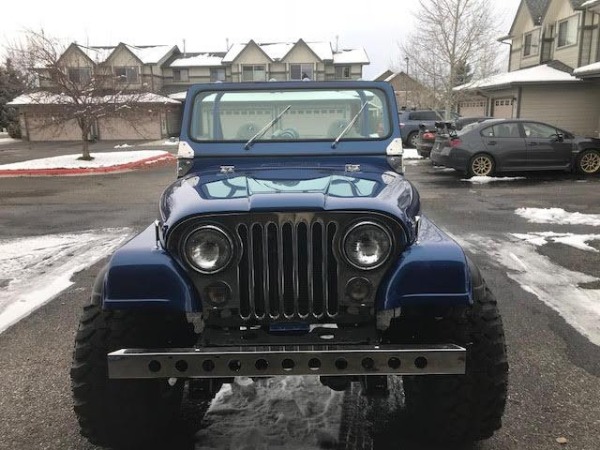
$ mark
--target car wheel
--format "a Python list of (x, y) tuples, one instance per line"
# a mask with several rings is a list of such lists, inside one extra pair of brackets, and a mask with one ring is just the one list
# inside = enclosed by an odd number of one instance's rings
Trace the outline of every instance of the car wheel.
[(579, 172), (588, 175), (596, 174), (600, 172), (600, 152), (597, 150), (586, 150), (580, 154), (577, 160), (577, 168)]
[(407, 139), (407, 141), (408, 145), (412, 148), (416, 148), (419, 140), (419, 137), (417, 132), (412, 132), (414, 133), (410, 133)]
[(490, 155), (485, 154), (481, 153), (483, 154), (478, 154), (472, 157), (469, 163), (467, 174), (470, 176), (490, 176), (494, 173), (495, 169), (495, 163), (493, 159)]

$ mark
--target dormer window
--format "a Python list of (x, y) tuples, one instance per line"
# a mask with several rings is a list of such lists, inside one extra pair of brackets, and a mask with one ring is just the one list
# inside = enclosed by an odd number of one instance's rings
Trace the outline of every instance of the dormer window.
[(562, 21), (558, 22), (558, 31), (557, 48), (567, 47), (568, 46), (574, 45), (577, 43), (577, 39), (579, 20), (579, 15), (574, 15), (569, 18)]
[(536, 29), (523, 35), (523, 56), (526, 57), (538, 55), (539, 53), (540, 29)]
[(69, 79), (72, 83), (77, 84), (84, 85), (90, 82), (91, 76), (91, 68), (87, 67), (79, 67), (75, 68), (68, 68), (68, 72), (67, 74)]
[(313, 74), (314, 66), (311, 62), (310, 64), (290, 64), (290, 68), (289, 79), (292, 80), (302, 80), (307, 79), (314, 80)]
[(132, 84), (138, 82), (138, 77), (139, 73), (138, 71), (138, 67), (132, 66), (123, 66), (121, 67), (115, 67), (114, 72), (118, 82)]

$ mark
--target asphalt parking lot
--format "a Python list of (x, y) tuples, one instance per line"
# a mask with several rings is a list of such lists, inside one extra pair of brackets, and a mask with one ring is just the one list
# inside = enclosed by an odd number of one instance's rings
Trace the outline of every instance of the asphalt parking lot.
[[(525, 174), (525, 179), (479, 185), (464, 181), (456, 172), (434, 168), (426, 161), (409, 161), (407, 176), (418, 188), (422, 198), (423, 212), (455, 237), (475, 259), (499, 302), (506, 329), (510, 368), (510, 393), (503, 428), (491, 439), (471, 448), (486, 450), (540, 450), (561, 448), (558, 438), (566, 438), (568, 449), (597, 450), (600, 437), (600, 347), (592, 342), (600, 317), (592, 317), (591, 325), (579, 314), (570, 314), (561, 307), (563, 303), (576, 309), (578, 296), (596, 299), (600, 285), (593, 279), (600, 279), (600, 252), (576, 247), (548, 239), (543, 245), (531, 246), (516, 236), (550, 233), (573, 236), (600, 234), (599, 227), (582, 224), (546, 223), (529, 222), (514, 212), (520, 208), (561, 208), (566, 211), (592, 215), (600, 215), (600, 177), (585, 178), (563, 173)], [(95, 449), (80, 436), (72, 409), (68, 373), (74, 336), (81, 307), (87, 302), (92, 281), (102, 262), (75, 274), (74, 284), (50, 302), (0, 335), (0, 449)], [(174, 167), (163, 167), (121, 174), (80, 177), (0, 178), (0, 242), (22, 237), (113, 228), (127, 228), (138, 232), (156, 218), (159, 194), (174, 177)], [(194, 405), (187, 405), (186, 436), (170, 447), (190, 449), (203, 444), (194, 441), (193, 433), (202, 427), (202, 421), (192, 413)], [(375, 440), (375, 448), (426, 449), (403, 438), (401, 423), (397, 435), (389, 434)], [(573, 280), (545, 288), (552, 278)], [(600, 250), (600, 240), (587, 242), (592, 249)], [(539, 260), (548, 266), (535, 265)]]

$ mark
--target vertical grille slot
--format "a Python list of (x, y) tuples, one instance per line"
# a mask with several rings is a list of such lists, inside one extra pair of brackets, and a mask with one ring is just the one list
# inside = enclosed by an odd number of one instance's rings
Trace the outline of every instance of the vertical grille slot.
[(323, 266), (324, 256), (322, 243), (323, 241), (323, 228), (321, 222), (314, 222), (312, 228), (312, 251), (313, 285), (312, 289), (313, 299), (313, 312), (317, 317), (321, 317), (324, 311), (324, 293), (323, 270)]
[(280, 307), (280, 296), (278, 272), (278, 228), (276, 224), (270, 223), (266, 229), (267, 233), (267, 272), (266, 272), (268, 280), (267, 281), (269, 296), (268, 295), (269, 306), (269, 310), (271, 317), (277, 318), (281, 312)]
[(301, 317), (306, 317), (309, 313), (309, 290), (308, 281), (309, 277), (308, 270), (308, 246), (307, 225), (302, 222), (297, 225), (297, 233), (298, 277), (298, 312)]
[(294, 272), (294, 256), (295, 252), (293, 244), (292, 230), (293, 228), (291, 223), (285, 223), (282, 228), (283, 248), (283, 264), (282, 268), (283, 272), (283, 289), (284, 315), (288, 316), (292, 316), (294, 312), (294, 303), (295, 297), (294, 293), (295, 289), (294, 283), (294, 279), (296, 275)]
[(247, 229), (245, 225), (240, 225), (238, 228), (238, 232), (242, 245), (242, 255), (238, 269), (239, 290), (240, 302), (240, 315), (244, 318), (249, 318), (251, 314), (249, 294), (249, 271), (250, 261), (248, 251), (249, 246)]
[(338, 296), (338, 266), (335, 256), (333, 242), (337, 232), (336, 222), (324, 222), (318, 219), (308, 223), (303, 220), (279, 224), (269, 221), (237, 226), (242, 248), (242, 254), (238, 270), (240, 299), (240, 314), (242, 318), (259, 320), (268, 319), (290, 319), (321, 318), (326, 315), (333, 316), (337, 314), (339, 307)]
[(263, 242), (262, 235), (263, 226), (259, 224), (254, 224), (252, 227), (252, 237), (251, 241), (252, 255), (252, 259), (253, 293), (252, 297), (254, 300), (254, 313), (256, 317), (261, 318), (265, 315), (265, 295), (263, 282), (264, 278)]
[(327, 286), (328, 290), (327, 295), (327, 311), (330, 316), (334, 316), (338, 311), (338, 296), (337, 281), (338, 277), (337, 270), (337, 262), (334, 256), (333, 249), (333, 243), (337, 229), (336, 223), (332, 222), (328, 224), (327, 231), (327, 248), (326, 246), (328, 272), (327, 273)]

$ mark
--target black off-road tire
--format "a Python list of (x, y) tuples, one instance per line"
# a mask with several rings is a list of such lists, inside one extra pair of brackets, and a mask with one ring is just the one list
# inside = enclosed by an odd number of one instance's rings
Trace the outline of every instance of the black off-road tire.
[(76, 336), (71, 375), (74, 408), (82, 433), (92, 444), (114, 448), (128, 448), (151, 447), (160, 443), (167, 435), (178, 414), (181, 405), (184, 383), (180, 379), (173, 387), (165, 380), (112, 380), (108, 378), (106, 353), (123, 348), (159, 348), (192, 346), (194, 338), (193, 329), (182, 315), (153, 312), (123, 311), (103, 311), (99, 305), (93, 304), (85, 307)]
[(501, 426), (501, 420), (506, 404), (508, 381), (508, 367), (503, 326), (494, 296), (483, 282), (474, 291), (474, 304), (466, 310), (455, 310), (441, 319), (425, 319), (419, 324), (411, 324), (419, 342), (455, 343), (467, 347), (466, 375), (404, 376), (403, 381), (407, 413), (413, 430), (417, 430), (419, 437), (439, 442), (465, 443), (490, 438)]
[(417, 146), (419, 139), (419, 133), (417, 132), (411, 132), (408, 136), (406, 141), (406, 145), (410, 148), (417, 148)]

